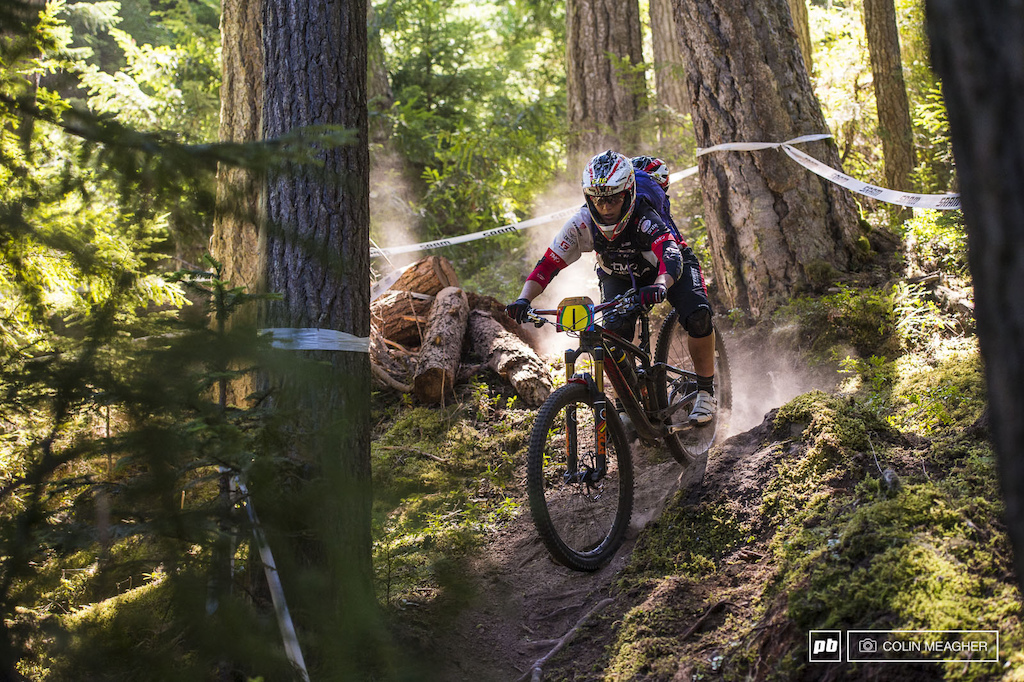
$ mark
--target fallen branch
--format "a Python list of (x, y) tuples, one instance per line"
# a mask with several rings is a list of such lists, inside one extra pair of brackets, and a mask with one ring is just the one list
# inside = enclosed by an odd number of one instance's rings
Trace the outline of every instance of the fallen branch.
[(526, 682), (526, 680), (531, 680), (531, 682), (541, 682), (543, 673), (543, 666), (555, 655), (571, 641), (581, 627), (589, 618), (602, 610), (615, 601), (614, 599), (608, 598), (603, 600), (596, 605), (573, 626), (563, 637), (558, 640), (556, 645), (545, 655), (539, 659), (533, 664), (528, 672), (519, 678), (518, 682)]
[(726, 600), (721, 600), (707, 609), (703, 615), (689, 628), (679, 637), (679, 641), (682, 641), (686, 639), (696, 631), (704, 622), (711, 615), (721, 607), (727, 605), (731, 606), (735, 608), (738, 606), (734, 603)]
[(376, 379), (385, 386), (404, 393), (410, 393), (412, 390), (412, 386), (402, 383), (395, 379), (381, 367), (372, 362), (370, 364), (372, 373), (375, 379)]

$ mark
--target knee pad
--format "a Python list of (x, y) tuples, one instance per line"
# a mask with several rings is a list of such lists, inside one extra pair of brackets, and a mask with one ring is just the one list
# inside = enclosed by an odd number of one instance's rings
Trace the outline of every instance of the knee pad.
[(691, 337), (698, 338), (706, 337), (711, 334), (713, 330), (711, 310), (703, 305), (687, 317), (683, 325)]

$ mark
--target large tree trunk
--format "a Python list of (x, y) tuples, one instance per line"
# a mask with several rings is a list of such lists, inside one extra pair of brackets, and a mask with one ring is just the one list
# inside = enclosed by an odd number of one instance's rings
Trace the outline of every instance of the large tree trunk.
[(686, 92), (685, 73), (679, 42), (679, 35), (677, 30), (670, 0), (650, 0), (650, 17), (655, 75), (656, 99), (659, 107), (670, 109), (679, 114), (689, 113), (689, 104)]
[(571, 133), (569, 144), (569, 173), (574, 174), (582, 171), (583, 164), (592, 156), (609, 148), (631, 155), (639, 140), (636, 123), (639, 113), (645, 106), (645, 84), (642, 73), (632, 70), (643, 62), (639, 6), (637, 0), (567, 0), (567, 96), (568, 122)]
[(1021, 5), (1000, 0), (928, 0), (927, 19), (936, 71), (942, 78), (969, 237), (969, 258), (974, 285), (978, 336), (985, 362), (992, 436), (999, 462), (999, 476), (1005, 502), (1005, 518), (1014, 551), (1017, 578), (1024, 590), (1024, 456), (1024, 328), (1024, 264), (1024, 158), (1024, 12)]
[[(847, 191), (797, 166), (779, 150), (753, 152), (716, 152), (699, 158), (700, 177), (718, 295), (728, 308), (747, 309), (757, 318), (788, 299), (794, 291), (825, 279), (831, 270), (847, 271), (854, 264), (859, 231), (855, 203)], [(697, 142), (702, 147), (733, 141), (781, 142), (804, 134), (828, 132), (793, 33), (786, 0), (768, 0), (754, 4), (740, 0), (673, 0), (687, 68), (687, 80)], [(841, 167), (835, 145), (831, 140), (804, 146), (809, 153), (833, 167)]]
[(893, 0), (863, 0), (864, 19), (872, 69), (874, 88), (884, 160), (886, 182), (890, 188), (907, 191), (913, 189), (910, 185), (910, 174), (915, 165), (912, 126), (906, 89), (903, 74), (899, 37)]
[(809, 13), (806, 0), (787, 0), (794, 28), (807, 73), (813, 73), (813, 45), (811, 39)]
[[(265, 310), (265, 327), (326, 328), (365, 338), (369, 336), (369, 219), (366, 79), (367, 65), (366, 0), (339, 0), (331, 4), (296, 0), (264, 0), (263, 37), (264, 53), (262, 127), (264, 138), (277, 138), (307, 126), (338, 126), (356, 132), (356, 142), (347, 146), (321, 147), (316, 152), (321, 165), (288, 165), (268, 173), (262, 201), (261, 256), (267, 290), (282, 296)], [(282, 556), (282, 578), (295, 596), (301, 625), (315, 633), (323, 647), (312, 653), (322, 666), (321, 677), (335, 679), (359, 676), (348, 666), (366, 658), (376, 621), (371, 559), (370, 508), (369, 405), (370, 367), (367, 353), (315, 350), (301, 352), (302, 366), (275, 380), (277, 409), (292, 412), (289, 452), (307, 472), (292, 486), (279, 486), (272, 514), (293, 538), (301, 538), (287, 564)]]

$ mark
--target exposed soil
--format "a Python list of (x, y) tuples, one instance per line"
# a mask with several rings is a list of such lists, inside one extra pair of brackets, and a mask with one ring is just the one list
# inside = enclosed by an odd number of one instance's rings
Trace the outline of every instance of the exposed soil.
[[(702, 481), (685, 480), (680, 466), (660, 450), (633, 446), (636, 473), (634, 513), (626, 542), (609, 565), (591, 574), (568, 569), (552, 561), (534, 529), (525, 500), (518, 518), (494, 535), (473, 561), (467, 575), (468, 589), (444, 607), (432, 606), (430, 613), (408, 613), (423, 628), (421, 643), (432, 651), (432, 659), (423, 667), (440, 671), (435, 679), (451, 682), (466, 680), (477, 682), (546, 679), (532, 676), (533, 667), (579, 624), (565, 652), (542, 665), (545, 672), (554, 667), (570, 679), (603, 679), (600, 670), (617, 623), (629, 609), (657, 604), (681, 615), (677, 630), (686, 654), (677, 657), (679, 669), (659, 679), (691, 680), (691, 661), (714, 661), (717, 652), (702, 644), (701, 631), (737, 629), (740, 622), (749, 633), (753, 594), (760, 593), (771, 568), (764, 565), (767, 552), (755, 542), (723, 560), (723, 569), (700, 583), (681, 578), (667, 580), (649, 595), (627, 593), (617, 585), (642, 529), (659, 516), (678, 492), (686, 503), (727, 498), (742, 516), (756, 513), (764, 483), (773, 475), (777, 450), (762, 446), (768, 429), (767, 422), (728, 439), (713, 449)], [(738, 410), (754, 410), (740, 392), (759, 371), (762, 379), (786, 368), (761, 366), (752, 375), (751, 353), (744, 352), (742, 339), (732, 337), (730, 341)], [(771, 392), (770, 399), (781, 400), (813, 386), (792, 384)], [(770, 646), (771, 638), (759, 637), (754, 647)], [(775, 627), (770, 620), (759, 625), (762, 633)]]

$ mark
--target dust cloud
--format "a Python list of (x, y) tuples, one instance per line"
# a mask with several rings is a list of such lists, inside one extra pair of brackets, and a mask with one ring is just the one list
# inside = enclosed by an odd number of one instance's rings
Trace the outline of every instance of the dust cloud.
[[(420, 242), (420, 219), (413, 207), (416, 196), (415, 190), (411, 183), (404, 175), (405, 170), (402, 158), (397, 152), (384, 150), (373, 155), (370, 177), (371, 236), (375, 246), (382, 248), (403, 246)], [(419, 260), (422, 256), (421, 251), (387, 257), (385, 262), (376, 263), (376, 268), (385, 271), (376, 273), (382, 276), (389, 271)]]
[(825, 391), (834, 391), (842, 378), (836, 366), (818, 365), (813, 367), (799, 351), (795, 350), (790, 330), (780, 327), (767, 332), (760, 328), (726, 332), (722, 336), (728, 355), (731, 377), (733, 404), (727, 436), (740, 433), (760, 424), (768, 412), (783, 405), (796, 396), (817, 389)]

